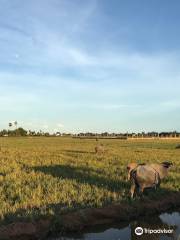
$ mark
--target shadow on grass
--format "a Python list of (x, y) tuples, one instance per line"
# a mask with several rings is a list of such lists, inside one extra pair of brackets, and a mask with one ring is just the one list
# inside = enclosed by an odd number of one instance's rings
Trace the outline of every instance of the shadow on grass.
[(113, 179), (109, 178), (109, 176), (105, 177), (103, 172), (97, 171), (91, 168), (85, 167), (77, 167), (66, 165), (52, 165), (48, 166), (44, 165), (46, 166), (39, 166), (33, 167), (33, 170), (42, 172), (45, 174), (52, 175), (52, 176), (57, 178), (64, 179), (76, 180), (77, 183), (88, 184), (96, 186), (100, 188), (104, 188), (110, 191), (117, 192), (123, 190), (121, 189), (126, 189), (130, 186), (128, 182), (117, 179)]

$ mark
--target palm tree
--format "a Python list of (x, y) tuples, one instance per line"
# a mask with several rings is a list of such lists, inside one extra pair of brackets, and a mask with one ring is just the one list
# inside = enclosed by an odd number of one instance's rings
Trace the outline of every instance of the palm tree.
[(17, 121), (14, 122), (15, 128), (15, 134), (17, 137), (17, 123), (18, 125)]
[(14, 124), (17, 130), (17, 125), (18, 125), (17, 121), (15, 121)]
[(9, 126), (8, 136), (10, 133), (10, 128), (12, 127), (12, 123), (11, 122), (8, 124)]

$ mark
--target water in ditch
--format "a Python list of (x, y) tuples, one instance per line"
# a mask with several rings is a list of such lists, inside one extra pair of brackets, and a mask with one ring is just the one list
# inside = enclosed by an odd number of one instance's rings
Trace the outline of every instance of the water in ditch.
[[(86, 229), (86, 232), (82, 232), (70, 234), (63, 236), (50, 237), (48, 240), (172, 240), (170, 239), (176, 240), (180, 240), (180, 212), (174, 212), (170, 213), (164, 213), (158, 216), (142, 218), (138, 219), (140, 220), (133, 221), (129, 223), (124, 223), (114, 224), (110, 226), (108, 225)], [(136, 228), (136, 233), (134, 232)], [(139, 228), (136, 227), (141, 227)]]

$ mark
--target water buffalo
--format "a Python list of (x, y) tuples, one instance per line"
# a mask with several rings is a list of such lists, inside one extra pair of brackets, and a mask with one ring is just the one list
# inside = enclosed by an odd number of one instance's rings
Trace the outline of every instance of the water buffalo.
[(102, 144), (100, 144), (96, 146), (95, 149), (95, 153), (104, 153), (105, 151), (104, 145)]
[(131, 171), (137, 167), (138, 165), (138, 163), (129, 163), (127, 167), (128, 175), (128, 180), (130, 180), (130, 175)]
[(163, 162), (159, 164), (154, 163), (150, 164), (140, 164), (132, 163), (127, 166), (128, 174), (128, 178), (131, 182), (131, 191), (130, 189), (131, 197), (135, 196), (134, 195), (135, 191), (139, 190), (140, 191), (138, 192), (142, 194), (145, 188), (155, 188), (160, 185), (161, 180), (167, 176), (169, 169), (172, 164), (173, 163), (167, 162)]

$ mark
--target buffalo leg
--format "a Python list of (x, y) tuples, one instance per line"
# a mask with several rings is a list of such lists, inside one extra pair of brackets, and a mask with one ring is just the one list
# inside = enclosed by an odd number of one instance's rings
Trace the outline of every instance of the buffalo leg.
[(143, 195), (144, 189), (145, 187), (142, 185), (143, 186), (139, 186), (139, 192), (141, 198)]
[(131, 198), (135, 197), (134, 196), (134, 194), (136, 186), (134, 182), (131, 186), (130, 192), (131, 194)]

